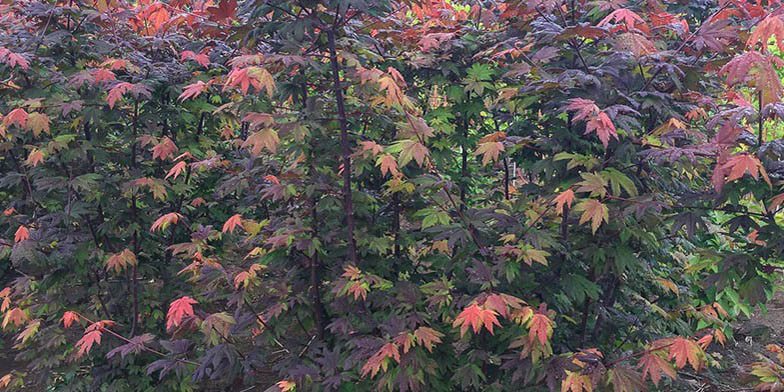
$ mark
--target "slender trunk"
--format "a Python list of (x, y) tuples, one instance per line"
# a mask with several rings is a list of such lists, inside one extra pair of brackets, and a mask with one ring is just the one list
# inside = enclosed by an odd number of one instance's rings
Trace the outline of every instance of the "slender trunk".
[(333, 81), (333, 88), (337, 106), (339, 123), (341, 132), (341, 137), (343, 168), (343, 191), (345, 218), (349, 256), (349, 261), (356, 266), (358, 262), (356, 247), (356, 243), (354, 237), (354, 216), (351, 189), (351, 163), (350, 159), (351, 149), (348, 137), (348, 126), (346, 118), (344, 99), (340, 79), (340, 68), (337, 56), (335, 40), (335, 31), (330, 28), (327, 33)]
[[(133, 265), (129, 276), (132, 295), (132, 309), (131, 331), (130, 336), (135, 336), (139, 312), (138, 289), (138, 273), (137, 269), (140, 247), (138, 235), (138, 231), (134, 231), (132, 238), (133, 251), (137, 259), (137, 265)], [(134, 109), (132, 129), (133, 133), (133, 139), (131, 151), (131, 160), (130, 165), (132, 170), (136, 168), (137, 152), (137, 146), (136, 141), (138, 130), (138, 100), (134, 104)], [(138, 221), (138, 211), (136, 194), (134, 193), (132, 197), (132, 210), (134, 221)]]
[(468, 130), (468, 119), (464, 117), (463, 126), (463, 140), (461, 144), (462, 155), (461, 168), (460, 191), (460, 195), (461, 203), (460, 210), (463, 211), (465, 207), (467, 190), (468, 182), (468, 152), (467, 148)]
[(762, 92), (759, 92), (758, 95), (758, 147), (760, 147), (763, 142), (764, 122), (764, 118), (762, 113), (763, 109), (762, 96)]
[[(309, 261), (310, 275), (311, 295), (313, 303), (313, 316), (316, 323), (317, 335), (320, 340), (324, 340), (327, 313), (323, 303), (320, 291), (321, 290), (320, 261), (318, 255), (318, 251), (315, 250)], [(311, 216), (312, 238), (314, 242), (318, 239), (318, 227), (317, 198), (314, 189), (314, 194), (309, 197), (309, 205)], [(316, 183), (316, 140), (314, 136), (311, 140), (310, 165), (310, 174), (312, 183)], [(303, 80), (301, 87), (302, 102), (301, 104), (303, 112), (307, 117), (308, 111), (307, 107), (308, 93), (304, 71), (301, 73)]]

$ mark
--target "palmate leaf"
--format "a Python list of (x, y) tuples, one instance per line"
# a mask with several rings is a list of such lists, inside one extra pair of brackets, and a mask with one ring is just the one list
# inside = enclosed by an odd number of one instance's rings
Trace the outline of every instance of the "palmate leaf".
[(574, 193), (571, 189), (567, 189), (559, 194), (553, 201), (556, 205), (556, 214), (561, 215), (564, 211), (564, 206), (571, 208), (573, 201), (574, 203), (575, 197)]
[(607, 206), (597, 200), (592, 199), (586, 200), (576, 205), (575, 210), (583, 212), (578, 224), (582, 224), (590, 221), (591, 223), (592, 232), (595, 234), (603, 221), (609, 223), (609, 210)]
[(497, 313), (493, 310), (481, 307), (474, 303), (465, 308), (457, 317), (453, 323), (453, 327), (460, 327), (461, 337), (471, 328), (474, 333), (478, 333), (483, 327), (489, 331), (491, 335), (495, 333), (493, 330), (494, 326), (501, 326), (497, 318)]
[(782, 15), (770, 14), (757, 25), (749, 36), (746, 42), (746, 46), (749, 48), (754, 48), (759, 42), (762, 52), (767, 51), (768, 42), (770, 41), (771, 37), (776, 36), (775, 42), (780, 52), (784, 52), (784, 22), (780, 16)]
[(642, 392), (647, 391), (647, 385), (644, 381), (642, 375), (636, 371), (630, 368), (622, 366), (616, 366), (608, 371), (608, 381), (613, 385), (613, 392)]
[(661, 379), (663, 374), (674, 380), (677, 378), (677, 374), (672, 365), (654, 352), (648, 352), (641, 356), (638, 362), (638, 367), (642, 369), (642, 378), (644, 379), (649, 375), (651, 380), (657, 387)]
[(166, 326), (167, 330), (171, 330), (175, 327), (179, 326), (185, 317), (193, 316), (194, 313), (192, 305), (199, 303), (187, 295), (176, 300), (171, 303), (166, 317), (167, 321)]

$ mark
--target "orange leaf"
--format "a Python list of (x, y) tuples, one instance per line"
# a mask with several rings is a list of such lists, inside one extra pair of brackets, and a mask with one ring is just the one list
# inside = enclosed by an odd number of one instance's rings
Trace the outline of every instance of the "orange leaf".
[(574, 193), (571, 189), (567, 189), (559, 194), (553, 201), (556, 205), (556, 211), (558, 215), (562, 214), (564, 210), (564, 205), (571, 207), (575, 199)]
[(174, 212), (163, 215), (155, 221), (151, 227), (150, 231), (154, 232), (159, 229), (164, 230), (171, 224), (175, 224), (182, 218), (181, 214)]
[(674, 380), (677, 376), (675, 369), (673, 368), (671, 364), (652, 352), (649, 352), (640, 357), (638, 364), (638, 368), (642, 368), (642, 377), (644, 380), (648, 374), (650, 378), (657, 387), (663, 374)]
[(483, 326), (492, 334), (494, 334), (493, 329), (494, 325), (500, 326), (496, 312), (492, 310), (480, 307), (476, 304), (472, 304), (464, 309), (458, 316), (453, 323), (453, 327), (461, 326), (461, 338), (468, 330), (470, 326), (473, 329), (474, 333), (478, 333)]
[(553, 330), (553, 325), (551, 320), (544, 313), (534, 313), (529, 322), (529, 340), (532, 341), (537, 338), (540, 344), (545, 345), (552, 334)]
[(185, 296), (176, 300), (171, 303), (167, 314), (167, 330), (169, 330), (180, 325), (184, 317), (189, 316), (194, 316), (192, 305), (199, 303), (197, 301), (187, 296)]
[(575, 206), (575, 210), (580, 211), (584, 211), (578, 223), (581, 224), (591, 221), (592, 232), (595, 233), (598, 229), (602, 222), (609, 222), (609, 210), (607, 206), (596, 200), (592, 199), (581, 202)]
[(14, 124), (18, 127), (25, 128), (29, 117), (28, 113), (24, 109), (20, 108), (16, 108), (7, 114), (3, 119), (3, 125), (8, 126)]
[(15, 244), (29, 239), (29, 231), (26, 226), (22, 225), (17, 229), (17, 230), (15, 234), (14, 240)]
[(24, 163), (28, 166), (35, 167), (39, 164), (43, 163), (44, 159), (44, 153), (42, 150), (36, 149), (32, 149), (34, 150), (31, 150), (27, 158)]
[(168, 179), (169, 177), (173, 177), (173, 179), (175, 179), (184, 171), (185, 171), (187, 165), (185, 161), (181, 161), (177, 163), (170, 169), (164, 179)]
[(392, 174), (393, 177), (397, 177), (401, 174), (398, 168), (397, 163), (395, 159), (392, 155), (388, 154), (384, 154), (379, 156), (376, 162), (376, 166), (380, 166), (380, 169), (383, 176), (385, 176), (388, 174)]
[(17, 326), (24, 324), (28, 318), (27, 314), (20, 308), (16, 307), (6, 312), (4, 319), (2, 323), (2, 329), (5, 330), (8, 324), (11, 323)]
[(242, 222), (242, 216), (238, 214), (235, 214), (226, 221), (223, 226), (222, 231), (224, 233), (228, 232), (232, 234), (233, 234), (234, 228), (238, 226), (242, 228), (244, 228)]
[(73, 323), (73, 322), (77, 322), (81, 319), (78, 313), (71, 311), (65, 311), (61, 319), (65, 328), (69, 328)]
[(113, 270), (117, 273), (123, 272), (128, 265), (133, 266), (137, 265), (137, 260), (135, 254), (129, 249), (124, 249), (122, 252), (110, 255), (110, 256), (107, 260), (107, 270)]
[(416, 339), (418, 344), (425, 347), (431, 353), (434, 345), (442, 342), (441, 338), (445, 335), (440, 332), (428, 327), (419, 327), (414, 331), (414, 335)]
[(698, 345), (692, 340), (680, 337), (677, 337), (673, 339), (669, 349), (669, 353), (668, 360), (675, 359), (675, 366), (680, 369), (684, 367), (687, 362), (696, 370), (699, 371), (702, 366), (702, 360), (699, 358), (702, 351)]
[(504, 145), (500, 142), (486, 142), (479, 144), (477, 150), (472, 154), (475, 156), (482, 155), (482, 166), (484, 166), (491, 161), (497, 161), (500, 153), (505, 150)]

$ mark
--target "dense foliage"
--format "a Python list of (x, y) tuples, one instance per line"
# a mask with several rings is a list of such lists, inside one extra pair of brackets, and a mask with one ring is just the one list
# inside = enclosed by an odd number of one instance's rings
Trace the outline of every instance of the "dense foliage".
[[(569, 391), (666, 389), (681, 369), (721, 365), (710, 349), (733, 337), (728, 322), (768, 300), (783, 250), (784, 143), (777, 139), (784, 117), (779, 52), (784, 50), (784, 20), (778, 1), (473, 0), (168, 0), (0, 0), (0, 207), (1, 316), (19, 367), (0, 379), (1, 387), (99, 391), (280, 390), (348, 391), (555, 390)], [(775, 389), (784, 371), (757, 363), (762, 388)]]

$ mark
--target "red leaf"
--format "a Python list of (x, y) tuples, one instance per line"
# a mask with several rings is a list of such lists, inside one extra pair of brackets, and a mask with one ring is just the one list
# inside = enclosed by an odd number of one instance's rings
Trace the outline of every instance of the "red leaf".
[(171, 224), (175, 224), (182, 218), (181, 214), (174, 212), (163, 215), (155, 221), (151, 227), (150, 231), (154, 232), (159, 229), (164, 230)]
[(178, 162), (170, 169), (165, 177), (165, 179), (167, 179), (172, 176), (175, 181), (177, 177), (184, 171), (185, 171), (187, 165), (185, 161), (181, 161), (179, 162)]
[(197, 304), (197, 301), (187, 296), (185, 296), (176, 300), (171, 303), (167, 314), (167, 330), (169, 330), (180, 325), (184, 317), (193, 316), (194, 314), (192, 305)]
[(600, 21), (598, 25), (600, 27), (612, 21), (616, 23), (623, 23), (628, 31), (634, 29), (636, 24), (639, 23), (645, 25), (643, 19), (639, 15), (634, 12), (627, 9), (617, 9), (610, 14), (601, 21)]
[(186, 86), (184, 90), (177, 99), (184, 100), (198, 97), (202, 93), (207, 90), (209, 85), (201, 80)]
[(222, 231), (224, 233), (228, 232), (232, 234), (235, 229), (235, 227), (240, 226), (238, 227), (244, 228), (242, 222), (242, 216), (238, 214), (231, 216), (225, 223), (224, 223)]
[(216, 21), (222, 21), (226, 19), (232, 19), (236, 17), (237, 1), (235, 0), (220, 0), (218, 7), (211, 7), (206, 10), (211, 14), (211, 20)]
[(178, 147), (176, 145), (172, 140), (167, 137), (164, 137), (163, 140), (151, 149), (152, 153), (152, 158), (155, 159), (165, 160), (174, 155), (175, 152), (178, 151)]
[(472, 304), (464, 309), (458, 316), (453, 323), (453, 327), (461, 326), (461, 338), (468, 330), (470, 326), (473, 329), (474, 333), (478, 333), (483, 326), (492, 334), (494, 334), (493, 328), (500, 325), (495, 311), (481, 307), (476, 304)]
[(61, 319), (65, 328), (69, 328), (73, 323), (73, 322), (77, 322), (81, 319), (78, 313), (71, 311), (65, 311)]
[(7, 312), (2, 323), (2, 329), (5, 330), (8, 324), (11, 323), (17, 326), (24, 324), (28, 317), (27, 315), (21, 308), (15, 307)]
[(28, 113), (24, 109), (20, 108), (16, 108), (7, 114), (3, 119), (3, 125), (8, 126), (15, 124), (21, 128), (25, 128), (29, 117)]
[(22, 225), (20, 225), (15, 234), (14, 240), (15, 244), (29, 239), (29, 231), (26, 226)]

